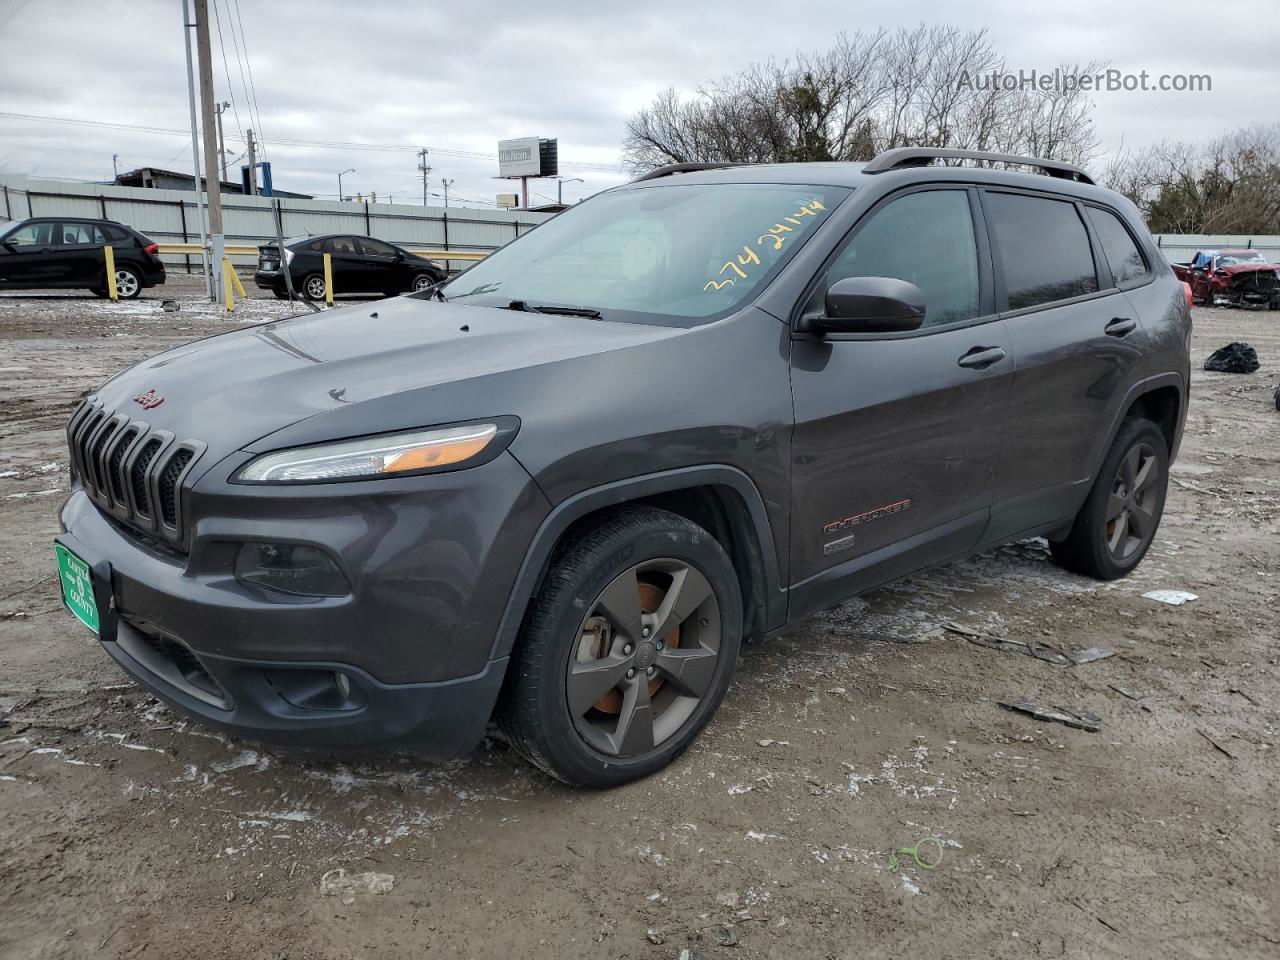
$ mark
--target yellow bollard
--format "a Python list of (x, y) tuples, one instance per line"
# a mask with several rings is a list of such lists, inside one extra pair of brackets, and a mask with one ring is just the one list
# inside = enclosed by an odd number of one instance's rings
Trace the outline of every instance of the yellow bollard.
[(233, 311), (234, 307), (233, 288), (241, 299), (246, 299), (246, 294), (244, 288), (228, 257), (224, 256), (222, 273), (224, 284), (224, 297), (229, 312)]
[(118, 302), (119, 297), (115, 277), (114, 255), (112, 246), (108, 244), (103, 247), (104, 252), (105, 266), (108, 293), (111, 301)]
[(323, 266), (325, 286), (325, 296), (326, 302), (329, 306), (333, 306), (333, 289), (331, 259), (331, 254), (323, 253)]

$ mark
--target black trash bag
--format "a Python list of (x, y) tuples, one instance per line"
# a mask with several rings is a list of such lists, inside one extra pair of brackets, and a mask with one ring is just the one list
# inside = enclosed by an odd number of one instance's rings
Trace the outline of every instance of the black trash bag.
[(1246, 374), (1259, 370), (1259, 363), (1255, 349), (1247, 343), (1233, 342), (1211, 354), (1204, 364), (1204, 369), (1210, 371)]

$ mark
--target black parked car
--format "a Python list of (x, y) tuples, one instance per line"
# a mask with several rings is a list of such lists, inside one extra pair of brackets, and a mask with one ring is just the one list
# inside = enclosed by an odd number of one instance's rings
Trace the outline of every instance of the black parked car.
[(67, 217), (43, 217), (17, 221), (0, 229), (0, 289), (86, 288), (102, 298), (108, 295), (103, 247), (109, 243), (113, 249), (117, 294), (124, 299), (137, 298), (142, 289), (164, 283), (166, 278), (164, 265), (159, 258), (157, 244), (128, 226), (109, 220)]
[[(68, 428), (73, 483), (57, 544), (65, 600), (122, 668), (175, 707), (235, 734), (315, 748), (402, 746), (439, 759), (472, 749), (493, 717), (522, 754), (551, 774), (576, 784), (615, 785), (657, 771), (689, 746), (727, 694), (743, 636), (761, 637), (848, 597), (924, 568), (1014, 540), (1043, 535), (1061, 567), (1108, 581), (1133, 571), (1155, 538), (1188, 405), (1191, 314), (1184, 291), (1132, 203), (1061, 162), (912, 147), (883, 153), (868, 164), (672, 165), (570, 207), (441, 287), (379, 305), (306, 315), (225, 333), (150, 358), (104, 383), (75, 412)], [(1027, 164), (1047, 175), (930, 162), (941, 159)]]
[[(285, 241), (285, 262), (296, 293), (310, 300), (324, 300), (326, 295), (322, 255), (329, 252), (335, 294), (360, 293), (377, 293), (387, 296), (424, 290), (447, 278), (447, 272), (435, 263), (387, 242), (364, 236), (336, 234), (293, 238)], [(254, 277), (257, 287), (272, 290), (281, 300), (289, 297), (280, 263), (279, 244), (272, 242), (259, 246), (259, 262)]]

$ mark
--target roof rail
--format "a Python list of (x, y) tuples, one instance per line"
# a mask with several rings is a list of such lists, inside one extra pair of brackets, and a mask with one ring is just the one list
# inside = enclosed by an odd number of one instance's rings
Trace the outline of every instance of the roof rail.
[(1036, 167), (1049, 176), (1094, 185), (1095, 180), (1080, 167), (1060, 161), (982, 151), (948, 148), (908, 147), (891, 149), (880, 153), (863, 167), (863, 172), (870, 174), (885, 172), (904, 167), (926, 166), (935, 160), (949, 159), (985, 161)]
[(629, 182), (634, 183), (665, 177), (675, 174), (693, 172), (739, 166), (743, 164), (730, 162), (679, 162), (660, 166), (636, 178)]

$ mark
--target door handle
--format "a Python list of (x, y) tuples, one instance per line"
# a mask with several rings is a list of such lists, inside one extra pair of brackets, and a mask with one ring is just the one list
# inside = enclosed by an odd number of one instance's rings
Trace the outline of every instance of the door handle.
[(976, 346), (958, 359), (958, 366), (975, 369), (983, 369), (1005, 358), (1007, 353), (1000, 347), (986, 347)]
[(1130, 318), (1124, 318), (1118, 317), (1113, 319), (1105, 326), (1104, 330), (1107, 335), (1117, 337), (1123, 337), (1134, 331), (1137, 327), (1137, 320)]

